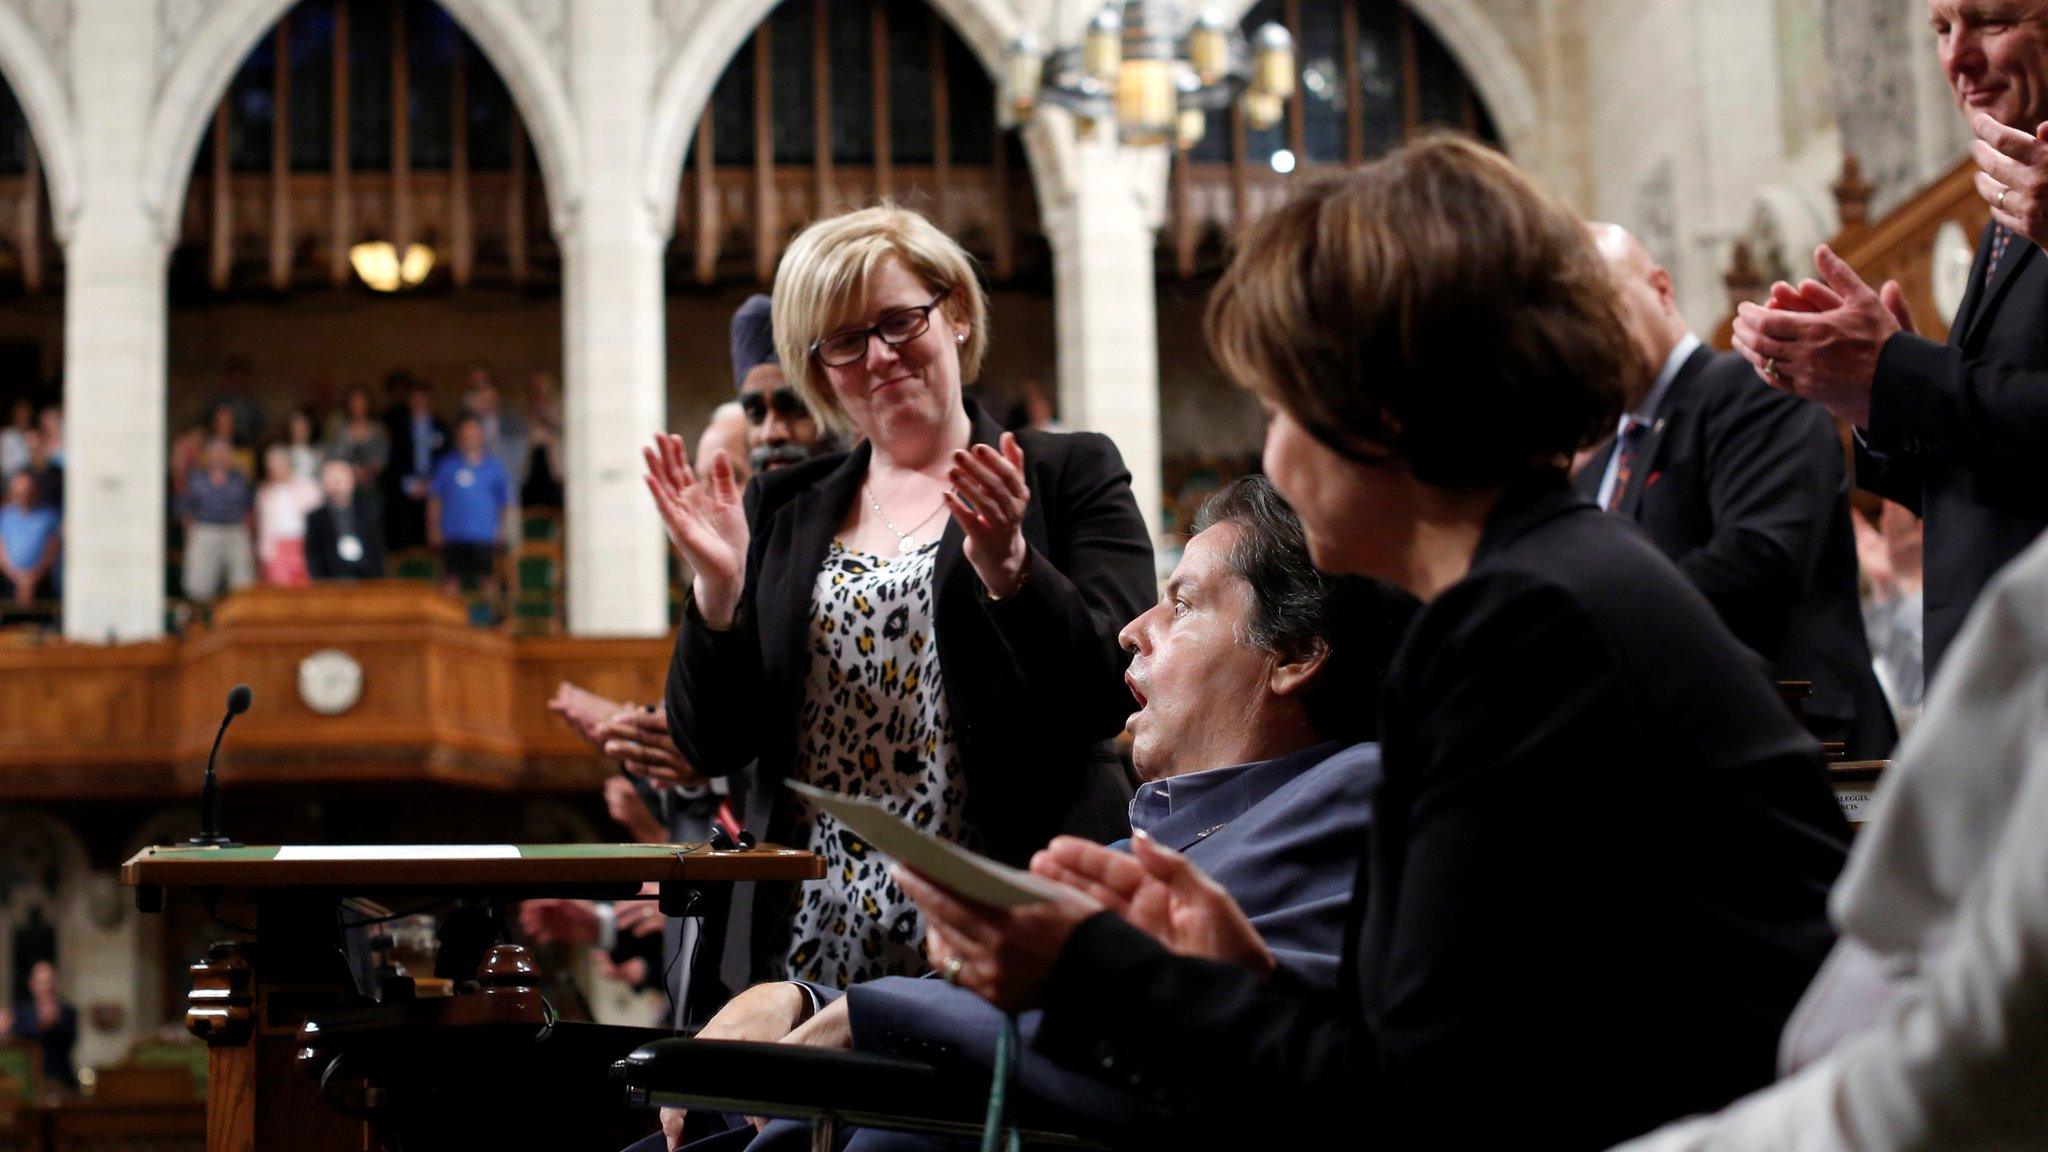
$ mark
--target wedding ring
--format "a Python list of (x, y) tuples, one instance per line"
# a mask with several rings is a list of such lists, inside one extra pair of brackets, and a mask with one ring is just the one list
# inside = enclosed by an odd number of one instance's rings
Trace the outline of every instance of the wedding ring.
[(945, 983), (957, 985), (959, 976), (963, 966), (962, 961), (958, 958), (949, 956), (942, 965), (941, 976)]
[(2002, 189), (1994, 204), (1995, 209), (2003, 210), (2005, 206), (2005, 200), (2011, 189), (2009, 188)]
[(1767, 358), (1765, 362), (1764, 369), (1765, 374), (1773, 379), (1782, 379), (1776, 360)]

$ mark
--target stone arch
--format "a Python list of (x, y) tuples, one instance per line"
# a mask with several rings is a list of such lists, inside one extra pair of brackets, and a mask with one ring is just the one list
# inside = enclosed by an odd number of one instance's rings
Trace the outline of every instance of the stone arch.
[(0, 68), (24, 112), (40, 157), (58, 241), (66, 241), (78, 211), (81, 196), (79, 165), (67, 87), (48, 54), (17, 6), (0, 4)]
[[(154, 215), (167, 241), (175, 239), (181, 201), (202, 132), (238, 67), (261, 38), (298, 0), (227, 0), (207, 14), (172, 61), (144, 139), (142, 202)], [(563, 76), (539, 35), (508, 0), (436, 0), (475, 43), (503, 80), (532, 139), (555, 230), (560, 234), (579, 202), (580, 138)]]
[(88, 874), (88, 856), (81, 838), (63, 821), (47, 813), (33, 810), (17, 810), (0, 814), (0, 962), (0, 967), (12, 974), (15, 966), (12, 932), (33, 908), (64, 938), (73, 926), (83, 898), (82, 882)]
[[(658, 228), (665, 237), (673, 225), (684, 159), (696, 126), (716, 84), (741, 46), (782, 0), (725, 0), (713, 5), (660, 70), (650, 111), (645, 196)], [(1017, 15), (1001, 0), (927, 0), (952, 26), (994, 79), (1000, 77), (1004, 51), (1018, 29)]]

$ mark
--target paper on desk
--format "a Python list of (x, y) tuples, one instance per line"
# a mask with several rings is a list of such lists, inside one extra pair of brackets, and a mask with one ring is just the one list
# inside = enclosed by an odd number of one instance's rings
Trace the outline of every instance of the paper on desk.
[(327, 861), (519, 859), (519, 852), (516, 846), (508, 844), (484, 844), (480, 845), (289, 845), (280, 847), (275, 857), (276, 861)]
[(988, 905), (1011, 908), (1055, 898), (1060, 888), (1052, 882), (987, 858), (918, 829), (875, 800), (831, 792), (793, 781), (784, 783), (880, 851), (954, 894)]

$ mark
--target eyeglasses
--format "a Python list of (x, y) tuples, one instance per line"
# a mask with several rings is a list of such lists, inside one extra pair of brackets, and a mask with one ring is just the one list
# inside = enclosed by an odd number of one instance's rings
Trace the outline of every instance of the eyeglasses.
[(866, 356), (871, 337), (879, 337), (886, 346), (897, 347), (916, 339), (929, 329), (931, 312), (952, 293), (950, 287), (939, 292), (929, 304), (896, 310), (884, 315), (872, 326), (833, 333), (815, 342), (810, 350), (825, 367), (841, 367), (857, 362)]
[(771, 410), (778, 418), (788, 421), (810, 417), (810, 413), (798, 393), (792, 387), (785, 386), (766, 392), (747, 392), (741, 396), (739, 402), (748, 423), (752, 425), (764, 424)]

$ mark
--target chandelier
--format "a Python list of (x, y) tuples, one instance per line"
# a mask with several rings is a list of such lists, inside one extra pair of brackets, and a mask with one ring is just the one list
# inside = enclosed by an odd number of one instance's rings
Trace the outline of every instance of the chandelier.
[(349, 251), (351, 264), (358, 277), (366, 286), (379, 293), (390, 293), (417, 287), (426, 280), (436, 260), (433, 248), (417, 243), (408, 244), (402, 253), (391, 242), (379, 240), (354, 244)]
[(1090, 21), (1081, 42), (1045, 50), (1029, 30), (1014, 39), (1008, 53), (1006, 81), (1008, 106), (1021, 120), (1041, 101), (1063, 106), (1093, 125), (1115, 124), (1119, 140), (1126, 145), (1191, 147), (1203, 138), (1208, 114), (1240, 100), (1248, 124), (1256, 131), (1276, 125), (1295, 86), (1294, 42), (1285, 28), (1272, 22), (1261, 26), (1249, 41), (1214, 8), (1206, 8), (1189, 24), (1175, 0), (1111, 0)]

